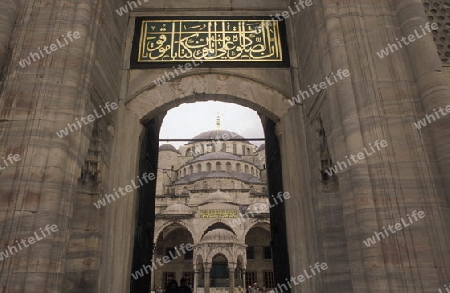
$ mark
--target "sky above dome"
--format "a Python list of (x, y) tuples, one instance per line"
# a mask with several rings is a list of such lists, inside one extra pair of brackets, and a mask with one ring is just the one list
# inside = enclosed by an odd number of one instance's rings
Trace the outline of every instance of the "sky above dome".
[[(163, 121), (160, 133), (160, 139), (177, 139), (181, 138), (190, 139), (203, 132), (216, 129), (216, 117), (219, 112), (221, 120), (221, 129), (232, 131), (246, 138), (263, 138), (264, 134), (260, 118), (254, 110), (236, 104), (212, 101), (202, 102), (183, 104), (173, 109), (169, 110)], [(188, 142), (173, 142), (161, 141), (160, 145), (167, 143), (173, 144), (176, 148)], [(259, 146), (265, 141), (252, 141), (253, 144)]]

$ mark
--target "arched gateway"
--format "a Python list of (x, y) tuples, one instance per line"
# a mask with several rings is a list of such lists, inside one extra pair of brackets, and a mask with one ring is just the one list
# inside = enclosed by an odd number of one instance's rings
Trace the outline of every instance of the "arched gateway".
[[(0, 292), (99, 292), (126, 293), (148, 288), (150, 273), (134, 281), (130, 273), (151, 258), (154, 236), (154, 200), (159, 128), (166, 111), (182, 103), (211, 100), (230, 102), (250, 107), (260, 114), (266, 137), (266, 164), (271, 205), (275, 204), (277, 193), (287, 191), (291, 196), (289, 201), (271, 208), (270, 219), (275, 280), (279, 293), (366, 292), (410, 293), (444, 291), (450, 281), (450, 126), (449, 0), (306, 1), (212, 0), (63, 0), (57, 1), (3, 0), (0, 23)], [(222, 250), (211, 256), (219, 269), (236, 263)], [(205, 252), (192, 261), (201, 272), (207, 272), (211, 257)], [(245, 268), (245, 259), (237, 251), (240, 244), (229, 240), (229, 249), (236, 249), (237, 267)], [(196, 165), (183, 171), (227, 169), (227, 165)], [(180, 71), (167, 60), (178, 60), (186, 70)], [(246, 173), (245, 164), (231, 167)], [(236, 145), (233, 152), (249, 153)]]
[[(267, 146), (273, 153), (271, 166), (268, 163), (268, 173), (272, 172), (272, 183), (269, 179), (269, 189), (275, 194), (283, 189), (280, 168), (279, 145), (276, 133), (275, 126), (282, 127), (283, 119), (287, 114), (289, 107), (285, 96), (278, 91), (261, 82), (239, 76), (227, 74), (201, 74), (184, 77), (158, 86), (150, 85), (151, 77), (147, 77), (149, 85), (134, 89), (130, 89), (130, 93), (119, 106), (119, 117), (124, 120), (118, 124), (117, 134), (123, 138), (113, 147), (119, 152), (112, 156), (118, 160), (114, 163), (123, 167), (113, 175), (118, 185), (123, 180), (129, 180), (129, 174), (135, 173), (140, 174), (146, 172), (150, 173), (156, 171), (145, 167), (155, 165), (158, 153), (158, 135), (160, 124), (166, 112), (170, 109), (184, 103), (200, 101), (215, 100), (234, 103), (252, 108), (258, 112), (262, 119), (268, 141)], [(110, 253), (116, 255), (120, 250), (123, 255), (125, 246), (129, 255), (134, 255), (135, 266), (129, 268), (130, 272), (140, 269), (143, 264), (143, 259), (152, 259), (147, 247), (152, 246), (153, 239), (143, 236), (147, 233), (152, 234), (156, 231), (142, 227), (133, 232), (133, 218), (126, 214), (137, 205), (137, 223), (144, 221), (148, 225), (153, 222), (154, 215), (150, 216), (151, 212), (152, 201), (148, 201), (148, 194), (154, 194), (154, 189), (151, 183), (138, 190), (145, 199), (139, 203), (138, 197), (129, 197), (116, 207), (110, 206), (106, 216), (121, 220), (112, 222), (127, 230), (118, 235), (113, 223), (109, 226), (111, 240), (108, 245)], [(284, 205), (278, 205), (273, 211), (279, 210), (273, 217), (273, 227), (276, 227), (274, 256), (279, 258), (273, 262), (278, 268), (275, 272), (275, 277), (282, 279), (288, 277), (288, 258), (286, 252), (286, 237), (284, 219)], [(111, 278), (118, 282), (130, 282), (130, 278), (123, 271), (111, 270)], [(135, 281), (134, 288), (140, 288), (149, 282), (150, 274)], [(116, 260), (112, 257), (107, 257), (105, 268), (112, 267)], [(132, 245), (129, 241), (137, 234), (140, 238)], [(125, 149), (129, 151), (127, 157), (122, 154)], [(139, 204), (142, 209), (142, 217), (138, 217), (140, 213)], [(207, 260), (208, 254), (203, 258), (211, 264), (211, 260)], [(235, 268), (237, 260), (231, 262)], [(141, 161), (139, 169), (135, 166)], [(135, 154), (130, 154), (130, 150), (134, 150)], [(135, 159), (130, 163), (130, 156)], [(139, 148), (141, 152), (139, 157)]]

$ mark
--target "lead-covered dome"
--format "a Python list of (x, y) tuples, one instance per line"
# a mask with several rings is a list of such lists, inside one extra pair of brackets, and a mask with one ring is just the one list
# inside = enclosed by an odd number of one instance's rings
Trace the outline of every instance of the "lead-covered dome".
[(265, 150), (266, 146), (265, 148), (265, 143), (264, 143), (260, 145), (256, 152), (258, 152), (264, 150)]
[(162, 214), (165, 215), (192, 215), (193, 213), (192, 209), (187, 206), (183, 204), (175, 204), (171, 205), (164, 210)]
[[(232, 138), (235, 139), (243, 139), (245, 138), (236, 133), (231, 131), (225, 130), (212, 130), (205, 132), (201, 133), (193, 138), (194, 139), (215, 140), (227, 140)], [(195, 141), (191, 141), (190, 143), (194, 142)]]
[(169, 144), (164, 144), (159, 147), (160, 152), (161, 151), (172, 151), (178, 153), (179, 153), (178, 151), (173, 145)]
[(232, 243), (236, 242), (236, 236), (231, 232), (227, 230), (218, 228), (220, 229), (215, 229), (206, 233), (202, 238), (201, 242), (205, 243)]

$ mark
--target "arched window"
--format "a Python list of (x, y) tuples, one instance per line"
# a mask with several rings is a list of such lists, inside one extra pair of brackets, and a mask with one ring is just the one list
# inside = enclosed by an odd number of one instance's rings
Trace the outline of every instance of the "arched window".
[(222, 181), (218, 180), (216, 182), (216, 188), (219, 189), (221, 188), (221, 182)]
[(251, 173), (254, 177), (255, 173), (254, 175), (254, 169), (255, 168), (251, 167)]
[(241, 165), (242, 164), (238, 163), (236, 165), (236, 171), (237, 173), (241, 173)]
[(203, 184), (203, 189), (208, 189), (208, 185), (207, 181), (204, 181)]
[(186, 156), (192, 156), (192, 153), (191, 148), (188, 148), (186, 151)]
[(242, 155), (245, 155), (245, 147), (246, 146), (242, 145)]
[(215, 152), (216, 151), (215, 144), (216, 143), (211, 143), (211, 148), (212, 152)]
[(186, 176), (186, 168), (184, 168), (183, 171), (183, 177)]
[(231, 164), (232, 163), (228, 162), (226, 164), (226, 170), (227, 172), (231, 172)]
[(211, 172), (211, 163), (207, 162), (209, 163), (206, 163), (206, 166), (207, 172)]
[(191, 166), (193, 165), (189, 166), (189, 174), (193, 174), (193, 166)]
[(189, 193), (187, 187), (185, 187), (187, 186), (183, 187), (183, 194), (188, 194)]
[(251, 155), (250, 150), (250, 148), (247, 148), (247, 155)]
[(231, 188), (231, 189), (235, 189), (235, 182), (233, 181), (232, 180), (230, 184)]
[(221, 150), (222, 152), (226, 152), (226, 144), (224, 143), (222, 143)]
[(249, 174), (249, 166), (247, 165), (245, 165), (245, 170), (244, 168), (245, 172), (243, 173)]
[(221, 171), (221, 163), (220, 162), (216, 162), (216, 171)]
[(233, 154), (237, 154), (237, 146), (235, 142), (233, 145)]
[(197, 174), (198, 173), (202, 172), (202, 168), (201, 164), (197, 164), (196, 166), (197, 170)]

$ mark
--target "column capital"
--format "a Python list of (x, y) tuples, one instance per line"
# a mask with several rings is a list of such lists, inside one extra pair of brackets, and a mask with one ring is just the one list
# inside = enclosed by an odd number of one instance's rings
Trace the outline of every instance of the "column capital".
[(207, 270), (209, 273), (210, 269), (211, 271), (212, 263), (209, 263), (205, 262), (204, 264), (203, 262), (203, 266), (206, 273)]

